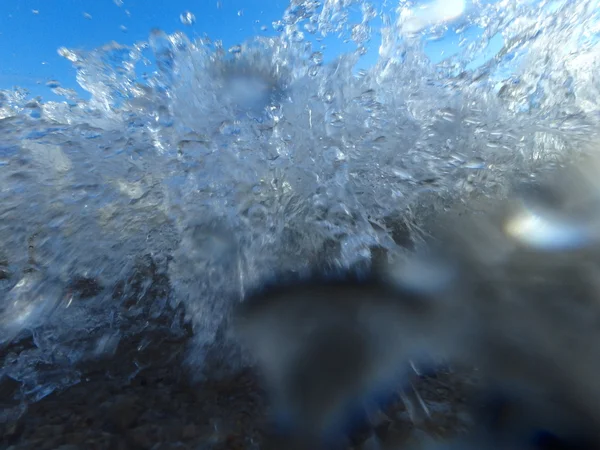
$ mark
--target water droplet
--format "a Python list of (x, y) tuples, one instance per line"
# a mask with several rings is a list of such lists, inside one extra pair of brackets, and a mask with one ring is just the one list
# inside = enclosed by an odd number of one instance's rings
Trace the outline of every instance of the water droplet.
[(181, 23), (187, 26), (191, 26), (192, 25), (196, 22), (196, 18), (194, 14), (189, 11), (185, 11), (180, 15), (180, 19)]
[(344, 118), (341, 112), (336, 111), (332, 111), (327, 113), (326, 116), (329, 120), (328, 123), (332, 126), (336, 128), (340, 128), (344, 126)]
[(244, 14), (244, 10), (238, 10), (237, 14), (239, 16), (237, 17), (242, 17)]
[(390, 170), (394, 177), (401, 181), (409, 181), (413, 179), (413, 177), (408, 171), (401, 169), (398, 168), (394, 168)]
[(324, 159), (329, 163), (333, 163), (345, 161), (347, 157), (346, 157), (345, 153), (341, 151), (338, 147), (330, 147), (330, 148), (326, 150), (323, 154)]
[(273, 29), (277, 32), (282, 32), (284, 29), (284, 23), (281, 21), (276, 21), (272, 22)]
[(294, 42), (302, 42), (305, 38), (304, 33), (298, 30), (294, 30), (290, 35), (291, 40)]
[(265, 222), (269, 215), (269, 211), (265, 206), (258, 204), (251, 206), (247, 211), (245, 215), (250, 222), (258, 225)]
[[(41, 109), (39, 103), (36, 101), (29, 101), (25, 106), (25, 108), (30, 109), (30, 117), (37, 119), (41, 118)], [(2, 273), (0, 270), (0, 274)]]
[(233, 54), (237, 54), (241, 53), (242, 49), (241, 45), (235, 45), (231, 47), (230, 47), (228, 51)]
[(56, 80), (49, 80), (48, 82), (47, 80), (46, 86), (52, 89), (57, 88), (61, 86), (59, 82)]
[(407, 7), (402, 8), (399, 23), (403, 32), (410, 35), (417, 33), (428, 27), (449, 22), (456, 19), (462, 15), (466, 7), (465, 0), (434, 0), (411, 9)]
[(576, 223), (572, 220), (547, 213), (545, 214), (538, 213), (524, 207), (514, 215), (505, 223), (504, 230), (507, 235), (520, 242), (526, 245), (540, 250), (555, 251), (559, 251), (579, 248), (583, 247), (590, 242), (590, 234), (584, 225)]
[(357, 43), (361, 44), (369, 40), (370, 36), (370, 31), (369, 27), (365, 24), (359, 24), (354, 26), (352, 30), (352, 40)]
[(122, 32), (126, 33), (128, 30), (126, 26), (122, 25), (119, 27)]
[(363, 56), (367, 54), (368, 50), (368, 48), (362, 45), (357, 48), (356, 52), (359, 56)]
[(310, 34), (315, 34), (317, 30), (317, 27), (312, 23), (306, 23), (304, 26), (305, 31), (309, 33)]
[(320, 65), (323, 63), (324, 58), (322, 53), (320, 52), (314, 52), (310, 57), (310, 59), (313, 64)]
[(70, 50), (65, 47), (60, 47), (58, 50), (58, 54), (72, 62), (77, 62), (79, 59), (75, 52), (74, 52)]
[(478, 157), (476, 157), (466, 161), (463, 165), (463, 167), (469, 169), (484, 169), (486, 166), (485, 162), (482, 158)]
[(92, 15), (86, 12), (84, 12), (83, 15), (84, 18), (88, 20), (91, 20), (92, 19)]
[(39, 10), (33, 9), (32, 12), (32, 14), (37, 15), (39, 15)]
[(116, 351), (121, 338), (120, 332), (116, 331), (117, 332), (108, 332), (99, 338), (98, 338), (96, 342), (96, 346), (94, 351), (94, 355), (98, 357), (101, 356), (112, 356)]
[(402, 264), (397, 271), (392, 270), (388, 273), (390, 276), (389, 280), (393, 283), (398, 283), (399, 286), (421, 293), (433, 293), (443, 291), (456, 278), (456, 273), (452, 266), (444, 261), (440, 261), (423, 257), (418, 257)]
[(261, 31), (267, 31), (268, 29), (269, 28), (265, 25), (261, 26)]
[(229, 136), (238, 135), (241, 131), (240, 126), (239, 128), (239, 123), (235, 122), (227, 121), (225, 121), (220, 124), (219, 130), (221, 134)]
[(123, 6), (124, 3), (123, 0), (113, 0), (114, 4), (119, 7)]

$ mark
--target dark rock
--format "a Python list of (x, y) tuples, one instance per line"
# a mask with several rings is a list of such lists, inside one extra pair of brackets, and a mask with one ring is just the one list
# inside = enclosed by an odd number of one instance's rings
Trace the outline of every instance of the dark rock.
[(128, 439), (130, 443), (134, 448), (150, 450), (157, 443), (164, 441), (164, 433), (162, 427), (152, 424), (147, 424), (139, 426), (128, 433)]
[(176, 442), (178, 443), (158, 443), (150, 450), (186, 450), (192, 447), (190, 447), (182, 443)]
[(50, 439), (57, 436), (63, 436), (65, 429), (65, 425), (42, 425), (36, 429), (36, 434), (47, 439)]
[(399, 216), (389, 216), (384, 219), (385, 226), (391, 233), (392, 238), (397, 245), (408, 250), (414, 250), (414, 244), (411, 232), (409, 227), (405, 219)]
[(82, 299), (90, 298), (95, 296), (102, 292), (103, 288), (100, 283), (97, 279), (83, 276), (75, 276), (72, 280), (69, 286), (70, 289)]
[(0, 403), (12, 400), (20, 389), (21, 383), (13, 378), (3, 373), (0, 377)]
[(160, 270), (154, 259), (150, 255), (146, 255), (137, 259), (134, 266), (133, 274), (128, 278), (126, 283), (116, 286), (113, 292), (113, 298), (122, 298), (124, 308), (129, 308), (138, 303), (141, 298), (148, 297), (156, 300), (166, 298), (170, 289), (168, 275)]
[(10, 274), (11, 275), (7, 267), (4, 267), (0, 265), (0, 280), (2, 280), (10, 278)]
[(386, 249), (382, 247), (375, 246), (370, 248), (371, 252), (371, 265), (374, 270), (381, 270), (385, 269), (388, 265), (388, 253)]
[(182, 435), (182, 439), (187, 440), (189, 440), (195, 438), (199, 433), (199, 431), (195, 424), (189, 424), (183, 427), (181, 435)]
[(25, 427), (25, 421), (22, 419), (20, 419), (15, 421), (8, 424), (2, 431), (2, 438), (10, 443), (14, 443), (20, 438), (24, 431)]
[(82, 448), (82, 445), (85, 441), (87, 437), (85, 432), (83, 431), (77, 431), (75, 432), (66, 434), (64, 439), (67, 444), (78, 446), (78, 448)]
[(0, 363), (2, 368), (5, 364), (4, 359), (10, 354), (18, 355), (23, 351), (35, 348), (36, 347), (31, 330), (23, 330), (11, 341), (0, 346)]
[(8, 260), (0, 255), (0, 280), (6, 279), (10, 278), (10, 273), (8, 267), (9, 265)]
[(113, 426), (119, 431), (124, 431), (132, 427), (136, 422), (141, 412), (141, 410), (134, 398), (123, 396), (121, 396), (102, 405), (106, 415), (107, 422)]

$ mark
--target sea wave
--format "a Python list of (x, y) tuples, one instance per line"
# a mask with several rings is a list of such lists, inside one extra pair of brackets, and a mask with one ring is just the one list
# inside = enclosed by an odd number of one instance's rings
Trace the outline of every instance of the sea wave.
[[(338, 268), (371, 261), (373, 249), (384, 248), (392, 257), (407, 251), (394, 233), (394, 221), (402, 221), (418, 242), (420, 218), (430, 211), (475, 196), (506, 197), (513, 183), (530, 181), (576, 155), (596, 150), (600, 125), (600, 5), (597, 0), (565, 1), (508, 0), (415, 4), (403, 0), (395, 10), (382, 12), (366, 2), (348, 0), (292, 1), (281, 20), (275, 23), (276, 37), (257, 37), (226, 50), (219, 41), (153, 30), (148, 40), (129, 47), (114, 42), (88, 52), (58, 49), (76, 67), (78, 84), (91, 95), (88, 101), (56, 82), (51, 86), (64, 102), (44, 102), (19, 89), (0, 92), (0, 346), (31, 329), (37, 346), (4, 363), (3, 372), (21, 380), (31, 380), (31, 393), (38, 397), (78, 379), (74, 371), (62, 370), (60, 379), (40, 380), (34, 362), (64, 358), (66, 368), (94, 351), (74, 343), (100, 329), (98, 346), (115, 330), (125, 292), (113, 289), (139, 267), (140, 256), (150, 255), (152, 272), (168, 275), (171, 290), (153, 298), (154, 308), (182, 302), (195, 329), (197, 346), (191, 353), (191, 363), (201, 365), (232, 305), (252, 286), (278, 271), (302, 271), (319, 260)], [(353, 44), (355, 48), (328, 61), (315, 43), (318, 36)], [(428, 56), (427, 48), (445, 38), (458, 42), (455, 53), (437, 62)], [(377, 60), (367, 68), (358, 68), (374, 35), (382, 35)], [(141, 299), (144, 282), (128, 282), (124, 290)]]

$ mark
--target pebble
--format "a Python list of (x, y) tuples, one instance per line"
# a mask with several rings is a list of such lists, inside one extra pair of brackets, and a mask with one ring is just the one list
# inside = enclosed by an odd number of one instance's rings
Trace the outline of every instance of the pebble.
[(12, 399), (19, 390), (21, 386), (21, 383), (13, 378), (3, 373), (0, 377), (0, 401)]
[(115, 399), (113, 404), (102, 404), (106, 410), (106, 415), (107, 421), (120, 431), (124, 431), (132, 427), (136, 422), (141, 412), (140, 409), (133, 398), (122, 396)]
[(164, 432), (160, 426), (152, 424), (146, 424), (137, 427), (129, 432), (128, 436), (132, 444), (142, 449), (146, 449), (150, 450), (156, 443), (164, 441)]
[(182, 433), (182, 438), (187, 440), (192, 439), (197, 436), (198, 432), (196, 425), (192, 424), (188, 424), (183, 428)]

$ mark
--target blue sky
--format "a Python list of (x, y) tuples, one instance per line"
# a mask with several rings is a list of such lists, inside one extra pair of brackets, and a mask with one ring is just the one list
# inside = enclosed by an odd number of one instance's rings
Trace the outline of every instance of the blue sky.
[[(253, 35), (273, 33), (271, 23), (281, 17), (289, 0), (124, 0), (121, 7), (112, 0), (1, 0), (0, 8), (0, 88), (8, 88), (18, 85), (42, 94), (50, 93), (45, 84), (48, 80), (57, 79), (67, 87), (73, 87), (68, 83), (75, 83), (75, 73), (69, 62), (56, 53), (59, 47), (92, 49), (113, 40), (125, 44), (147, 39), (152, 28), (159, 28), (169, 33), (179, 30), (187, 31), (191, 36), (207, 33), (212, 39), (222, 39), (227, 46), (236, 44)], [(193, 26), (183, 26), (179, 15), (187, 9), (195, 14), (196, 22)], [(266, 33), (260, 30), (263, 24), (270, 28)], [(40, 88), (38, 81), (45, 87)]]
[[(128, 44), (147, 39), (152, 28), (159, 28), (169, 33), (179, 30), (186, 31), (191, 37), (206, 34), (213, 39), (221, 39), (226, 47), (239, 43), (252, 36), (275, 34), (271, 24), (282, 17), (290, 0), (55, 0), (0, 0), (0, 89), (7, 89), (17, 85), (29, 89), (33, 95), (41, 95), (47, 99), (55, 99), (45, 82), (58, 79), (64, 87), (76, 87), (75, 72), (68, 61), (56, 54), (59, 47), (91, 49), (111, 41)], [(186, 26), (181, 23), (179, 15), (186, 11), (192, 11), (197, 21), (191, 26)], [(342, 50), (339, 40), (332, 46), (328, 39), (329, 47), (327, 53), (331, 55)], [(449, 42), (435, 45), (435, 53), (439, 53), (448, 47)], [(380, 42), (374, 35), (371, 54), (375, 55)], [(268, 31), (261, 30), (262, 26), (268, 26)], [(381, 5), (382, 0), (373, 3)]]

